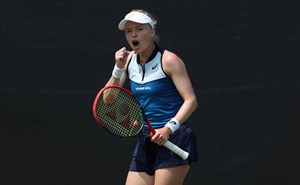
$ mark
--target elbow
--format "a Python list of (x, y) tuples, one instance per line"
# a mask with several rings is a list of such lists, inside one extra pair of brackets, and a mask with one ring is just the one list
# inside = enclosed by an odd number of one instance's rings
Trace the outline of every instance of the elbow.
[(198, 105), (198, 102), (196, 97), (194, 96), (189, 98), (191, 99), (189, 100), (191, 109), (193, 110), (193, 112), (197, 109)]
[(198, 107), (198, 102), (196, 98), (196, 96), (193, 101), (193, 106), (195, 111)]

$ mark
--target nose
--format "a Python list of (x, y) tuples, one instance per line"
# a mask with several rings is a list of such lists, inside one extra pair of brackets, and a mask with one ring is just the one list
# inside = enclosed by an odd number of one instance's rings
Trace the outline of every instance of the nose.
[(136, 37), (136, 35), (137, 35), (135, 30), (133, 30), (132, 33), (132, 37)]

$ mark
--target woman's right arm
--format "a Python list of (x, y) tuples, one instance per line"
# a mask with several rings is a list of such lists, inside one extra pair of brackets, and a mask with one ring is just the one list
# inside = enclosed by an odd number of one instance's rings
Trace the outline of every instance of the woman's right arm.
[(105, 86), (113, 85), (122, 86), (123, 86), (127, 77), (127, 75), (125, 71), (125, 69), (121, 77), (122, 78), (116, 78), (112, 76), (111, 77), (108, 82), (107, 82)]
[[(114, 85), (123, 86), (127, 77), (126, 70), (126, 66), (130, 57), (128, 56), (132, 56), (133, 52), (128, 52), (124, 46), (123, 48), (122, 48), (115, 53), (115, 67), (111, 77), (108, 81), (105, 86), (112, 85)], [(121, 70), (121, 74), (120, 72)]]

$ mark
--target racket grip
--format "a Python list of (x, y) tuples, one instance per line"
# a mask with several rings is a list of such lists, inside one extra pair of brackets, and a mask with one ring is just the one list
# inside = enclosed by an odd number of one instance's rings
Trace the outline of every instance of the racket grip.
[(186, 159), (188, 158), (189, 154), (189, 153), (183, 150), (176, 145), (171, 142), (168, 140), (163, 144), (166, 148), (167, 148), (175, 153), (181, 157), (181, 158)]

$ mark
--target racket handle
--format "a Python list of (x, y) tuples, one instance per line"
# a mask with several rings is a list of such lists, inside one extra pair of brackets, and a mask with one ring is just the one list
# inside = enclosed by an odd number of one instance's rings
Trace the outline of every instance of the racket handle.
[(189, 154), (189, 153), (183, 150), (176, 145), (171, 142), (168, 140), (163, 144), (166, 148), (167, 148), (175, 153), (181, 157), (181, 158), (186, 159), (188, 158)]

